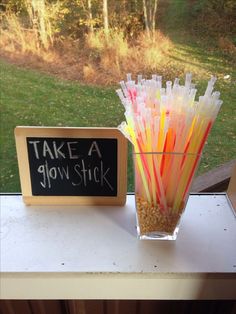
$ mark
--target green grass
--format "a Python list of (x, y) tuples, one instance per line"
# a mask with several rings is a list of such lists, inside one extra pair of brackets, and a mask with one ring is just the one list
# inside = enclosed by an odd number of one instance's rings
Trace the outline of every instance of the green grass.
[(18, 125), (50, 126), (99, 127), (116, 127), (123, 119), (123, 108), (118, 99), (115, 92), (115, 88), (103, 88), (84, 86), (77, 83), (57, 79), (34, 71), (21, 69), (1, 61), (1, 135), (0, 139), (1, 151), (1, 191), (9, 192), (20, 191), (19, 179), (14, 137), (14, 128)]

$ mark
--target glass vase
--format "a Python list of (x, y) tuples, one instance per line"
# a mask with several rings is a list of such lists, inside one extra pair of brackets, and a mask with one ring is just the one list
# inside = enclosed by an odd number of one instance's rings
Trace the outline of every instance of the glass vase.
[(200, 159), (200, 155), (192, 153), (181, 153), (171, 152), (165, 153), (149, 152), (143, 153), (133, 153), (135, 180), (135, 198), (138, 238), (143, 239), (176, 240), (179, 227), (180, 220), (186, 206), (192, 181)]

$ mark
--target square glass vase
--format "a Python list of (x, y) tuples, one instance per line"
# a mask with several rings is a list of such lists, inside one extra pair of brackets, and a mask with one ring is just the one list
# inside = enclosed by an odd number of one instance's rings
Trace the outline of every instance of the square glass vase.
[(179, 228), (181, 217), (185, 209), (189, 195), (190, 188), (199, 163), (200, 158), (200, 154), (189, 153), (167, 152), (169, 153), (153, 152), (137, 153), (133, 152), (133, 156), (135, 183), (135, 201), (136, 211), (137, 231), (139, 239), (162, 240), (176, 240)]

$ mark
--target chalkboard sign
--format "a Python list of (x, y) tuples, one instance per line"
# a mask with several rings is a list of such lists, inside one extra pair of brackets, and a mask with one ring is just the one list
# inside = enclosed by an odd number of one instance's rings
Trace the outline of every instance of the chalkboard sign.
[(18, 160), (23, 198), (26, 204), (58, 204), (113, 205), (123, 205), (126, 199), (127, 147), (127, 141), (121, 133), (116, 128), (70, 128), (16, 127), (15, 134)]

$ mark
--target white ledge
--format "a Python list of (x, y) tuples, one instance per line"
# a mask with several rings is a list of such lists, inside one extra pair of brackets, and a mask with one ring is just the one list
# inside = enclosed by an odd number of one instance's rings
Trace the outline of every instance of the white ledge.
[(127, 204), (123, 207), (50, 206), (25, 206), (20, 195), (1, 195), (1, 299), (8, 299), (236, 299), (236, 219), (225, 194), (201, 194), (190, 196), (189, 201), (181, 222), (179, 234), (176, 241), (141, 241), (136, 238), (134, 195), (127, 195)]

